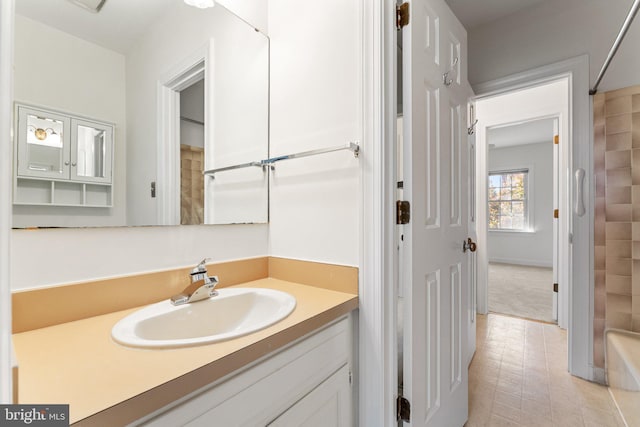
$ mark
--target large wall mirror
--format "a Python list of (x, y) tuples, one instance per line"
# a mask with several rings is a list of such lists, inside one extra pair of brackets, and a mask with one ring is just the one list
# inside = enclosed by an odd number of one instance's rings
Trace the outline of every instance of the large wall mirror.
[[(269, 40), (264, 34), (220, 5), (205, 10), (186, 5), (182, 0), (107, 0), (99, 13), (92, 13), (66, 0), (20, 0), (16, 2), (14, 98), (16, 102), (14, 134), (15, 141), (13, 226), (17, 228), (263, 223), (268, 221), (268, 170), (262, 167), (229, 168), (236, 165), (256, 163), (268, 158)], [(63, 141), (68, 141), (72, 152), (94, 153), (81, 169), (73, 153), (69, 159), (63, 158)], [(55, 174), (36, 170), (50, 167), (35, 154), (56, 150)], [(99, 166), (99, 179), (85, 171), (86, 164)], [(23, 134), (24, 149), (19, 153), (19, 136)]]

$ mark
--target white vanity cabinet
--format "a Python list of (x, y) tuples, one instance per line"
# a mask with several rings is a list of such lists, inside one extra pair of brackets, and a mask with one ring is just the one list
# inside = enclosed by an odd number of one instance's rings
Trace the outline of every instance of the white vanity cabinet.
[(112, 207), (113, 134), (114, 128), (112, 124), (28, 105), (16, 104), (14, 196), (14, 204), (27, 205)]
[(292, 426), (345, 427), (354, 425), (355, 412), (353, 408), (354, 396), (352, 384), (353, 326), (352, 316), (347, 316), (299, 340), (285, 348), (195, 393), (136, 424), (150, 427), (179, 426)]

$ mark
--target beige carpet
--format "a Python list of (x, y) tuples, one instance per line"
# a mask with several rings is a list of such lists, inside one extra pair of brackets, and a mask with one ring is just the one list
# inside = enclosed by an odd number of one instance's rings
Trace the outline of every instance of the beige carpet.
[(494, 263), (489, 263), (489, 311), (531, 319), (553, 322), (552, 314), (553, 296), (553, 273), (551, 268), (546, 268)]

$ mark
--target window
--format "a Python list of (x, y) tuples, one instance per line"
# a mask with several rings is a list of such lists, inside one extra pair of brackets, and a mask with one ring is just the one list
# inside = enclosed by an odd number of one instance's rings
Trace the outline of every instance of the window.
[(521, 170), (494, 172), (489, 172), (489, 188), (488, 192), (489, 214), (489, 230), (503, 230), (524, 231), (528, 230), (528, 203), (527, 190), (528, 169)]

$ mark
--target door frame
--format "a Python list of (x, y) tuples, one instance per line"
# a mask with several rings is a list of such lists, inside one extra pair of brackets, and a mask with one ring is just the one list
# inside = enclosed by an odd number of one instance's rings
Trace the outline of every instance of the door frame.
[(162, 77), (158, 82), (157, 91), (157, 177), (157, 225), (180, 225), (180, 91), (203, 79), (205, 80), (205, 127), (204, 132), (205, 138), (204, 147), (210, 146), (209, 117), (212, 107), (209, 103), (213, 68), (211, 61), (213, 57), (214, 40), (212, 39), (187, 58), (172, 66)]
[[(516, 122), (483, 123), (483, 121), (478, 121), (479, 137), (476, 142), (478, 150), (476, 159), (484, 159), (478, 162), (476, 174), (476, 194), (478, 206), (483, 206), (484, 213), (478, 213), (478, 217), (482, 219), (478, 223), (479, 245), (482, 265), (477, 296), (478, 313), (488, 314), (488, 295), (489, 291), (488, 276), (488, 252), (489, 230), (487, 224), (487, 210), (488, 198), (486, 177), (492, 172), (488, 166), (489, 156), (487, 132), (492, 129), (522, 124), (534, 121), (549, 119), (560, 122), (565, 114), (549, 110), (546, 114), (521, 117)], [(556, 164), (560, 168), (568, 169), (568, 144), (560, 145), (563, 151), (558, 150), (556, 145), (549, 141), (552, 145), (553, 151), (551, 166), (555, 173), (553, 184), (554, 198), (552, 208), (566, 214), (557, 221), (553, 219), (553, 229), (559, 227), (561, 232), (567, 232), (569, 223), (566, 213), (569, 205), (569, 195), (564, 193), (564, 198), (560, 205), (556, 205), (555, 195), (560, 192), (563, 182), (559, 174), (555, 174)], [(560, 292), (554, 294), (561, 307), (560, 318), (556, 318), (558, 325), (565, 330), (568, 326), (568, 290), (566, 286), (562, 288), (562, 283), (568, 282), (568, 271), (563, 271), (563, 276), (557, 280), (558, 264), (568, 265), (569, 243), (565, 241), (560, 251), (553, 250), (553, 283), (561, 283)], [(525, 161), (502, 169), (506, 170), (527, 168), (535, 180), (535, 167)], [(535, 181), (528, 181), (529, 201), (535, 205)], [(562, 129), (559, 135), (561, 141), (570, 139), (569, 129)], [(529, 203), (529, 220), (535, 220), (535, 212)], [(560, 239), (554, 233), (552, 242), (554, 249), (559, 243)], [(475, 100), (482, 101), (483, 97), (476, 97)], [(530, 266), (542, 266), (532, 262)], [(539, 85), (535, 84), (529, 88), (534, 89)], [(508, 262), (498, 258), (497, 262)]]
[(588, 55), (573, 58), (473, 86), (477, 97), (491, 96), (555, 80), (561, 76), (569, 76), (569, 131), (571, 144), (569, 148), (569, 164), (571, 171), (569, 190), (569, 200), (573, 208), (575, 189), (574, 173), (579, 169), (585, 170), (585, 203), (588, 207), (585, 214), (581, 217), (572, 212), (569, 222), (569, 279), (568, 294), (569, 298), (568, 323), (568, 362), (569, 372), (573, 375), (590, 380), (602, 380), (604, 372), (593, 365), (593, 295), (594, 291), (593, 268), (593, 217), (595, 194), (593, 174), (593, 161), (592, 102), (589, 95), (589, 78)]
[(14, 19), (14, 0), (0, 1), (0, 132), (2, 142), (0, 147), (0, 192), (1, 197), (0, 206), (0, 380), (0, 403), (6, 404), (13, 403), (13, 398), (17, 399), (17, 384), (13, 384), (13, 368), (15, 364), (12, 343), (12, 325), (11, 315), (12, 311), (10, 277), (10, 242), (12, 230), (12, 172), (13, 146), (12, 142), (13, 80)]
[(363, 51), (362, 125), (361, 178), (362, 185), (361, 206), (361, 245), (360, 249), (358, 335), (359, 339), (358, 362), (358, 425), (369, 426), (391, 426), (397, 424), (395, 404), (398, 390), (396, 337), (397, 333), (396, 307), (397, 293), (396, 284), (397, 260), (395, 260), (395, 177), (396, 161), (395, 144), (397, 107), (396, 30), (395, 26), (396, 0), (361, 0), (362, 7)]
[[(562, 202), (560, 194), (561, 172), (561, 167), (565, 167), (561, 161), (561, 155), (560, 144), (555, 144), (556, 135), (560, 139), (561, 117), (557, 117), (553, 119), (553, 154), (552, 158), (553, 176), (553, 209), (561, 209), (560, 203)], [(553, 261), (553, 284), (559, 283), (561, 250), (567, 249), (560, 247), (560, 241), (561, 223), (559, 217), (555, 217), (555, 210), (552, 229)], [(558, 324), (560, 313), (560, 306), (559, 289), (554, 289), (552, 304), (552, 317)], [(565, 297), (567, 303), (565, 308), (568, 309), (568, 298)]]

